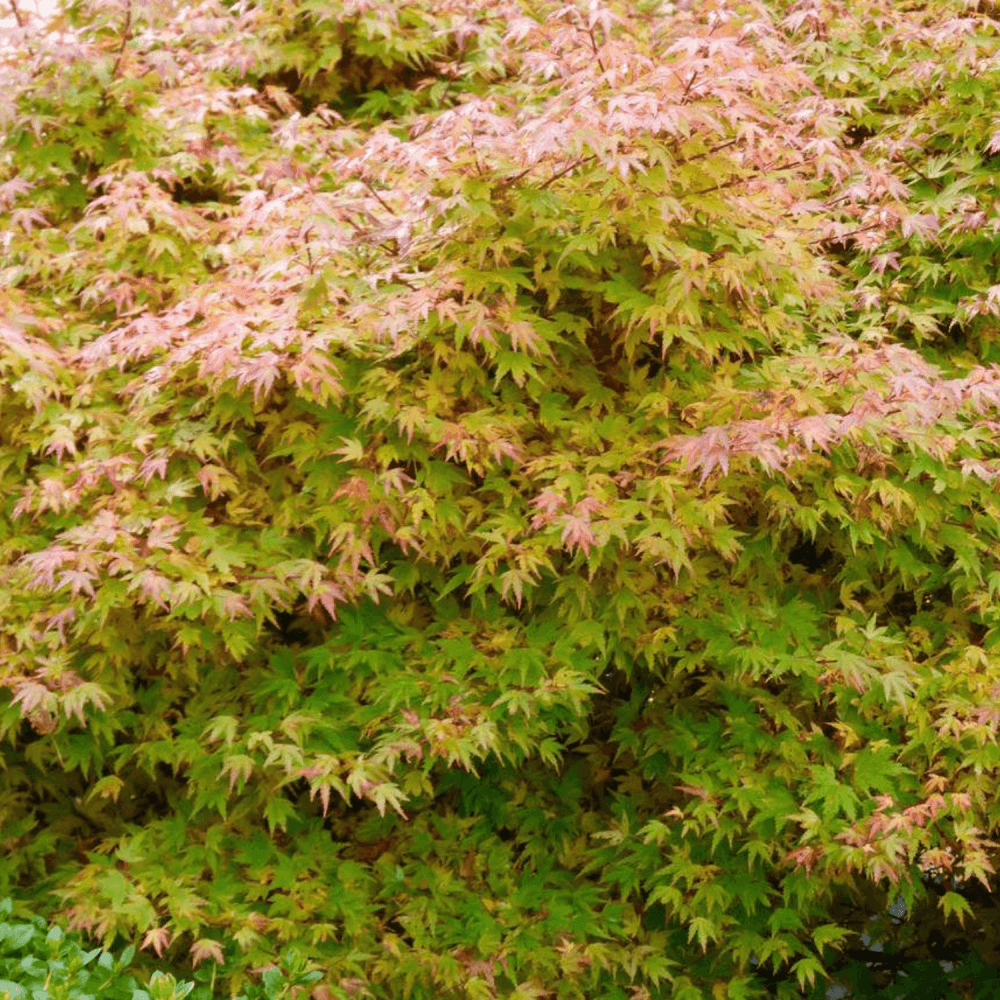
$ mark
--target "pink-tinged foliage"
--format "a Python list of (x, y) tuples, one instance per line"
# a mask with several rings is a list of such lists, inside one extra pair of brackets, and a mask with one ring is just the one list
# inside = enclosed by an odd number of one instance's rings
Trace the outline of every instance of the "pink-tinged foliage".
[(169, 946), (172, 936), (168, 928), (162, 927), (155, 927), (146, 931), (142, 940), (142, 949), (150, 948), (154, 950), (158, 957), (162, 956), (165, 949)]
[(189, 951), (192, 963), (194, 967), (209, 959), (219, 964), (225, 961), (223, 949), (219, 942), (209, 939), (201, 939), (192, 944)]
[[(974, 883), (991, 888), (998, 846), (1000, 454), (995, 93), (1000, 89), (1000, 34), (989, 4), (749, 0), (745, 2), (357, 0), (294, 4), (213, 0), (78, 0), (48, 23), (25, 14), (0, 57), (0, 727), (11, 794), (0, 805), (13, 886), (41, 885), (73, 927), (108, 940), (122, 934), (181, 971), (214, 963), (217, 987), (238, 993), (290, 942), (322, 977), (312, 997), (802, 997), (865, 965), (858, 935), (873, 926), (920, 978), (958, 916), (980, 921), (987, 954), (998, 932)], [(883, 916), (898, 893), (910, 918), (898, 927)], [(892, 988), (890, 966), (869, 973)]]

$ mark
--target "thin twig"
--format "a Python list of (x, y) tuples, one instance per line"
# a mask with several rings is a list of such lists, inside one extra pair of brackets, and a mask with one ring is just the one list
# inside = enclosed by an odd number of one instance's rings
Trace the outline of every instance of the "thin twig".
[(929, 177), (909, 161), (903, 153), (898, 153), (899, 158), (906, 166), (937, 191), (942, 191), (942, 185), (938, 183)]
[(313, 274), (315, 270), (315, 265), (312, 257), (309, 238), (313, 230), (313, 226), (311, 223), (302, 235), (303, 235), (304, 244), (307, 257), (309, 274)]
[(680, 96), (680, 103), (686, 103), (689, 93), (699, 74), (699, 70), (693, 70), (690, 78), (685, 85), (681, 76), (675, 70), (671, 70), (672, 74), (683, 87), (683, 90)]
[(597, 63), (602, 74), (607, 72), (604, 66), (599, 54), (599, 50), (596, 41), (593, 28), (591, 27), (588, 32), (591, 43), (592, 49), (596, 58)]
[(878, 227), (881, 223), (876, 222), (847, 232), (836, 236), (829, 236), (816, 239), (810, 242), (809, 246), (825, 243), (835, 244), (840, 243), (846, 244), (847, 239), (857, 234), (871, 230)]
[(122, 36), (121, 43), (118, 49), (112, 72), (112, 79), (117, 79), (121, 66), (126, 46), (131, 39), (132, 17), (132, 3), (129, 2), (126, 9), (125, 21), (122, 30)]
[(35, 49), (28, 34), (28, 21), (18, 6), (15, 0), (8, 0), (8, 5), (13, 15), (18, 26), (24, 34), (24, 45), (29, 55), (34, 59), (36, 55)]
[(537, 163), (533, 163), (517, 173), (500, 179), (499, 184), (502, 187), (507, 187), (516, 182), (522, 179), (530, 173), (537, 165)]
[(387, 211), (394, 216), (398, 215), (393, 208), (380, 196), (376, 189), (372, 186), (370, 182), (362, 178), (362, 183), (383, 207)]
[(596, 153), (589, 156), (579, 159), (553, 175), (540, 185), (539, 190), (543, 190), (560, 178), (580, 166), (596, 158)]
[[(684, 196), (697, 196), (728, 188), (750, 180), (759, 173), (765, 172), (761, 171), (748, 176), (735, 178), (729, 181), (694, 191), (686, 192)], [(780, 167), (768, 168), (767, 173), (774, 173), (795, 168), (811, 161), (804, 159)]]

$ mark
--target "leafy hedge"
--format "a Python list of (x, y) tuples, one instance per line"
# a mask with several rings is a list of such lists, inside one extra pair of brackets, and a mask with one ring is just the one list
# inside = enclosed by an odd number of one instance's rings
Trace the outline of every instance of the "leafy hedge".
[(305, 0), (301, 2), (73, 0), (47, 28), (28, 18), (2, 62), (0, 166), (0, 736), (3, 740), (1, 887), (108, 946), (124, 942), (229, 996), (277, 988), (272, 965), (289, 946), (288, 977), (318, 974), (313, 1000), (395, 997), (627, 1000), (822, 996), (830, 978), (896, 991), (953, 956), (952, 984), (964, 990), (996, 963), (1000, 923), (992, 918), (1000, 726), (997, 286), (990, 284), (998, 224), (988, 103), (1000, 64), (997, 21), (957, 0), (933, 0), (910, 12), (894, 2), (630, 2)]
[(135, 977), (126, 973), (135, 955), (135, 947), (128, 946), (116, 961), (110, 953), (99, 948), (85, 950), (76, 936), (66, 934), (57, 926), (49, 927), (41, 916), (33, 915), (27, 920), (13, 920), (13, 901), (7, 897), (0, 904), (0, 934), (0, 996), (8, 1000), (79, 1000), (84, 996), (96, 1000), (183, 1000), (193, 989), (194, 983), (177, 983), (170, 974), (153, 974), (146, 990), (140, 989)]
[[(14, 902), (8, 898), (0, 902), (0, 917), (11, 918), (0, 923), (0, 999), (5, 1000), (185, 1000), (204, 1000), (214, 995), (210, 985), (196, 986), (196, 982), (176, 982), (172, 974), (153, 971), (144, 990), (129, 970), (136, 956), (136, 947), (128, 945), (116, 961), (110, 953), (99, 948), (84, 950), (77, 934), (66, 934), (58, 925), (48, 926), (42, 917), (32, 914), (28, 920), (13, 920)], [(239, 1000), (284, 1000), (301, 994), (302, 988), (323, 977), (317, 970), (307, 971), (306, 962), (291, 948), (281, 956), (280, 962), (262, 970), (261, 983), (250, 986)]]

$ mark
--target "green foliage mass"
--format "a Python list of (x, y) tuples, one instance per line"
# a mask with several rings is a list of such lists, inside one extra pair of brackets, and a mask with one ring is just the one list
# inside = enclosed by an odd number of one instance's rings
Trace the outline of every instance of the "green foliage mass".
[(0, 917), (6, 918), (0, 925), (0, 995), (10, 1000), (76, 1000), (84, 995), (99, 1000), (181, 1000), (190, 993), (195, 983), (176, 983), (170, 974), (153, 974), (147, 990), (140, 989), (135, 978), (126, 972), (135, 954), (134, 946), (127, 947), (118, 960), (100, 948), (85, 950), (76, 936), (66, 934), (57, 926), (48, 927), (42, 917), (33, 914), (29, 920), (12, 921), (13, 902), (9, 898), (0, 902)]
[(273, 998), (281, 988), (320, 1000), (675, 1000), (822, 997), (832, 978), (870, 996), (986, 990), (1000, 944), (993, 899), (1000, 714), (1000, 538), (995, 176), (999, 22), (962, 1), (746, 2), (379, 0), (74, 0), (48, 23), (23, 14), (3, 54), (0, 99), (0, 740), (1, 890), (105, 944), (134, 944), (137, 975), (165, 965), (203, 992)]
[[(182, 1000), (190, 995), (191, 1000), (212, 996), (211, 987), (190, 982), (177, 982), (170, 973), (153, 972), (145, 989), (128, 970), (136, 954), (135, 946), (129, 945), (117, 960), (109, 953), (99, 948), (84, 950), (76, 934), (66, 934), (57, 924), (49, 927), (41, 916), (31, 914), (30, 919), (0, 923), (0, 996), (6, 1000)], [(287, 949), (280, 962), (262, 970), (261, 983), (252, 985), (239, 1000), (285, 1000), (296, 995), (295, 988), (310, 984), (323, 977), (320, 971), (306, 972), (306, 963), (294, 949)], [(14, 909), (12, 899), (0, 900), (0, 917), (10, 917)]]

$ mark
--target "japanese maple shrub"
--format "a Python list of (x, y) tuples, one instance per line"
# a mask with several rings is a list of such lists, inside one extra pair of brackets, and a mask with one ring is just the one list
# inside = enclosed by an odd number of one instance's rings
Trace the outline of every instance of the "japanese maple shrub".
[[(957, 0), (922, 5), (760, 2), (376, 0), (74, 0), (47, 22), (19, 9), (2, 58), (0, 326), (0, 731), (3, 741), (1, 887), (105, 945), (135, 944), (138, 974), (166, 965), (208, 994), (274, 993), (279, 957), (312, 997), (628, 1000), (823, 996), (832, 978), (861, 991), (981, 987), (999, 942), (992, 898), (1000, 693), (995, 292), (988, 264), (997, 233), (986, 104), (967, 99), (1000, 58), (994, 17)], [(916, 44), (930, 65), (905, 68)]]

